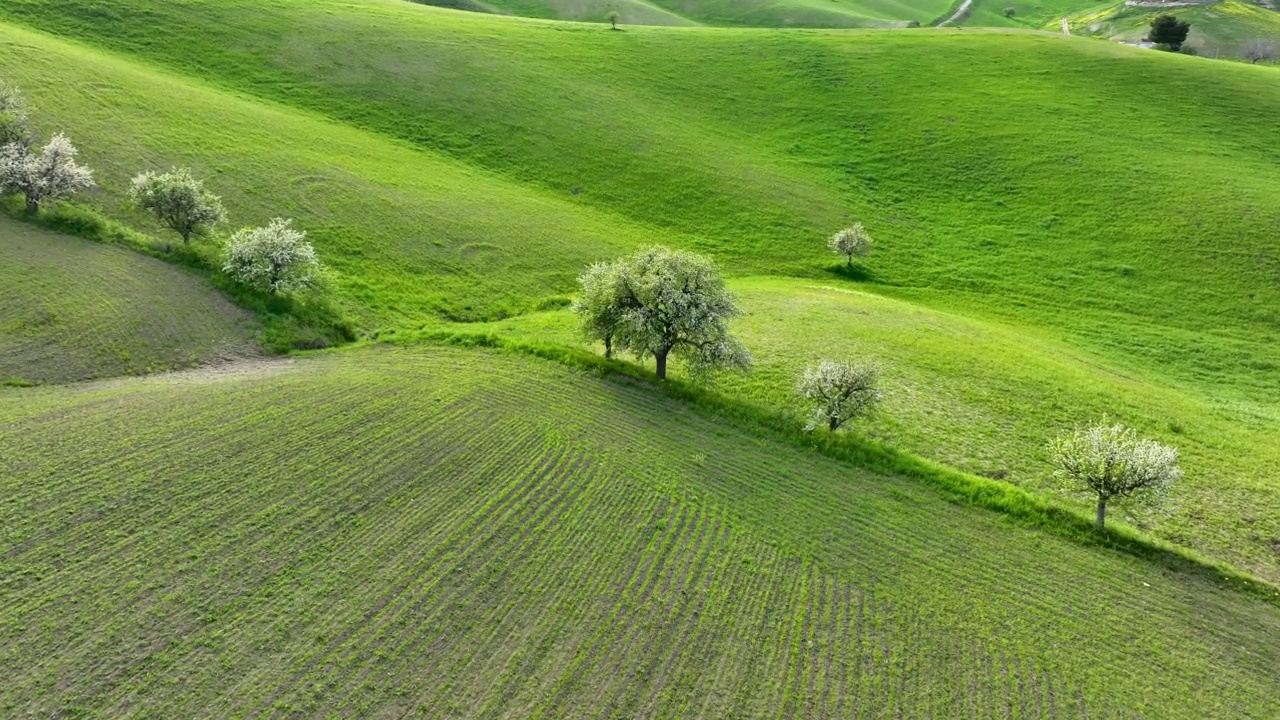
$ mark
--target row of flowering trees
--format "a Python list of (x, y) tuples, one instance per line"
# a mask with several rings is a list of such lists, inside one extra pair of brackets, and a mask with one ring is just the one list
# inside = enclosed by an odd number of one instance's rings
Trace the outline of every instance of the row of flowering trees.
[[(676, 356), (695, 378), (717, 370), (750, 370), (750, 352), (728, 331), (729, 322), (741, 313), (712, 260), (691, 252), (654, 246), (614, 261), (591, 264), (580, 278), (580, 293), (573, 306), (585, 339), (603, 344), (606, 358), (625, 351), (642, 360), (653, 357), (658, 380), (666, 379), (669, 359)], [(1104, 526), (1107, 506), (1112, 499), (1137, 497), (1160, 499), (1181, 476), (1177, 450), (1138, 436), (1132, 429), (1104, 423), (1060, 436), (1050, 445), (1057, 471), (1070, 489), (1092, 493), (1096, 498), (1096, 524)], [(822, 359), (804, 369), (796, 383), (796, 393), (805, 405), (806, 429), (836, 432), (873, 410), (883, 399), (877, 363)], [(872, 245), (871, 237), (860, 222), (833, 235), (827, 243), (832, 251), (849, 258), (866, 256)]]
[[(45, 145), (38, 147), (25, 100), (17, 88), (0, 81), (0, 195), (23, 194), (27, 211), (36, 214), (43, 204), (95, 187), (92, 171), (77, 162), (78, 150), (64, 134), (55, 134)], [(322, 268), (304, 232), (293, 228), (291, 220), (276, 218), (266, 226), (246, 228), (234, 232), (224, 241), (222, 270), (243, 285), (271, 294), (287, 294), (313, 286)], [(144, 172), (133, 178), (129, 190), (130, 204), (153, 215), (161, 224), (177, 233), (187, 246), (194, 237), (205, 236), (228, 220), (220, 198), (209, 191), (186, 169), (175, 169), (164, 173)]]

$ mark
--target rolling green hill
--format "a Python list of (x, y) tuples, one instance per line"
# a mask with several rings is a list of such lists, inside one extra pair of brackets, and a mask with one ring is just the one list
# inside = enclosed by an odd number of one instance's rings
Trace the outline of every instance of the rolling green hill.
[[(1280, 591), (1120, 531), (1101, 534), (1046, 501), (916, 460), (903, 451), (1084, 507), (1050, 479), (1045, 443), (1059, 429), (1110, 415), (1180, 449), (1187, 475), (1163, 508), (1117, 508), (1115, 520), (1280, 582), (1280, 262), (1274, 243), (1280, 220), (1280, 71), (1017, 30), (819, 31), (697, 27), (905, 11), (893, 2), (641, 2), (626, 8), (678, 27), (625, 27), (496, 16), (499, 12), (594, 19), (598, 4), (460, 0), (483, 16), (392, 0), (9, 0), (0, 7), (0, 79), (23, 86), (41, 133), (68, 132), (103, 188), (78, 200), (145, 232), (158, 229), (120, 200), (136, 171), (188, 165), (223, 197), (236, 225), (294, 216), (331, 270), (332, 302), (359, 325), (364, 343), (326, 354), (63, 387), (0, 387), (0, 717), (908, 717), (1269, 718), (1280, 691)], [(192, 362), (208, 340), (210, 289), (149, 259), (0, 221), (0, 274), (22, 330), (55, 350), (25, 366), (131, 372), (115, 360), (178, 346)], [(591, 372), (567, 304), (583, 265), (654, 242), (714, 255), (746, 312), (733, 327), (755, 355), (755, 371), (698, 391)], [(847, 354), (884, 363), (887, 403), (846, 442), (792, 432), (773, 410), (795, 413), (794, 378), (807, 362)], [(855, 219), (870, 227), (877, 249), (852, 271), (825, 251), (825, 237)], [(566, 365), (474, 347), (420, 347), (449, 333), (462, 346), (533, 342)], [(88, 340), (30, 322), (31, 306), (99, 332)]]
[[(907, 302), (877, 342), (861, 342), (863, 328), (839, 292), (815, 299), (792, 282), (750, 286), (752, 308), (804, 307), (804, 324), (781, 319), (753, 337), (762, 372), (733, 388), (765, 403), (787, 399), (794, 368), (830, 351), (875, 353), (902, 366), (898, 378), (912, 392), (876, 428), (885, 439), (964, 468), (1047, 488), (1042, 442), (1055, 430), (1108, 413), (1185, 449), (1196, 475), (1166, 511), (1134, 515), (1144, 528), (1280, 579), (1279, 482), (1269, 467), (1280, 433), (1280, 369), (1275, 362), (1280, 263), (1271, 248), (1277, 223), (1280, 90), (1274, 69), (1207, 62), (1077, 39), (999, 31), (825, 32), (642, 28), (616, 33), (590, 26), (460, 14), (398, 2), (113, 3), (110, 8), (21, 0), (0, 14), (109, 48), (112, 56), (5, 24), (0, 73), (27, 87), (44, 125), (68, 129), (113, 194), (141, 167), (194, 165), (243, 223), (297, 215), (336, 272), (337, 297), (370, 333), (435, 328), (450, 320), (490, 320), (563, 304), (582, 265), (653, 241), (710, 252), (735, 276), (790, 276)], [(854, 217), (866, 221), (880, 243), (860, 278), (840, 276), (821, 241)], [(937, 316), (965, 318), (956, 328), (1002, 328), (991, 353), (959, 331), (922, 343)], [(542, 315), (510, 323), (510, 330), (540, 335)], [(213, 28), (178, 47), (168, 40), (185, 27)], [(105, 211), (132, 218), (108, 200)]]
[(0, 215), (0, 362), (0, 382), (56, 383), (119, 375), (155, 372), (257, 355), (254, 319), (208, 287), (202, 280), (158, 260), (139, 256), (126, 250), (40, 230)]
[(642, 384), (609, 381), (544, 362), (478, 351), (377, 348), (255, 366), (222, 376), (205, 373), (77, 388), (0, 389), (0, 593), (1, 708), (6, 715), (217, 717), (869, 717), (1270, 717), (1280, 686), (1280, 606), (1218, 588), (1212, 581), (1110, 551), (1088, 548), (943, 500), (916, 481), (873, 474), (717, 421)]
[(948, 15), (953, 4), (945, 0), (512, 0), (412, 0), (423, 4), (471, 11), (573, 21), (606, 22), (610, 11), (617, 11), (621, 25), (659, 25), (682, 26), (692, 25), (819, 28), (876, 27), (901, 27), (912, 21), (925, 24)]
[(1164, 9), (1145, 7), (1130, 7), (1122, 4), (1106, 6), (1072, 14), (1069, 19), (1074, 32), (1103, 36), (1128, 41), (1137, 41), (1146, 38), (1152, 18), (1161, 14), (1169, 14), (1191, 23), (1191, 31), (1186, 44), (1201, 55), (1211, 57), (1242, 57), (1247, 43), (1255, 38), (1267, 38), (1280, 43), (1280, 12), (1241, 0), (1222, 0), (1205, 5)]

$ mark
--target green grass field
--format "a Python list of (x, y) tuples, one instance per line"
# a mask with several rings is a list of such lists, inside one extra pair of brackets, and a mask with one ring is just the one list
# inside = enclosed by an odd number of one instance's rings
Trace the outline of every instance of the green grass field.
[[(146, 379), (102, 386), (0, 390), (0, 477), (4, 534), (0, 539), (0, 667), (6, 668), (0, 703), (5, 715), (216, 717), (1057, 717), (1268, 718), (1279, 689), (1280, 609), (1208, 582), (1109, 551), (1088, 549), (943, 500), (914, 481), (878, 476), (712, 420), (644, 385), (606, 380), (539, 361), (477, 350), (372, 349), (253, 366), (234, 374)], [(62, 437), (96, 437), (69, 447)]]
[(0, 334), (0, 382), (55, 383), (121, 375), (148, 373), (257, 355), (254, 337), (256, 324), (251, 315), (231, 304), (199, 279), (158, 260), (142, 257), (125, 249), (98, 244), (31, 227), (0, 215)]
[[(1036, 513), (974, 508), (899, 450), (1087, 510), (1051, 478), (1045, 443), (1059, 430), (1109, 415), (1180, 449), (1187, 475), (1163, 508), (1116, 507), (1112, 520), (1280, 583), (1280, 259), (1274, 246), (1280, 219), (1280, 71), (1020, 29), (776, 30), (698, 25), (780, 24), (800, 10), (834, 18), (906, 12), (895, 3), (641, 3), (626, 6), (657, 24), (624, 28), (497, 15), (600, 18), (598, 4), (464, 0), (489, 14), (454, 12), (398, 0), (9, 0), (0, 7), (0, 79), (24, 87), (41, 133), (68, 132), (102, 186), (76, 201), (147, 234), (162, 231), (121, 201), (137, 171), (189, 165), (225, 202), (236, 226), (295, 216), (330, 269), (332, 305), (359, 327), (360, 346), (318, 355), (63, 387), (0, 386), (0, 696), (0, 717), (1211, 717), (1270, 718), (1280, 690), (1280, 600), (1184, 558)], [(50, 383), (198, 364), (282, 319), (250, 323), (200, 279), (119, 247), (63, 237), (0, 217), (0, 361), (20, 347), (18, 379)], [(588, 372), (568, 303), (583, 266), (656, 242), (713, 255), (747, 312), (733, 325), (756, 359), (751, 375), (721, 377), (706, 394)], [(855, 430), (888, 455), (844, 454), (757, 416), (795, 412), (795, 375), (818, 357), (847, 355), (885, 364), (886, 406)], [(420, 347), (445, 333), (492, 334), (570, 359), (566, 365), (478, 348)], [(856, 218), (870, 227), (877, 249), (851, 272), (825, 250), (825, 237)], [(1020, 9), (1006, 24), (1051, 27), (1066, 5)], [(946, 476), (1035, 504), (1016, 490)], [(193, 257), (208, 267), (216, 246), (205, 240)]]
[[(0, 71), (28, 88), (43, 123), (69, 130), (115, 196), (134, 171), (177, 163), (195, 166), (243, 223), (296, 215), (335, 271), (338, 301), (371, 333), (439, 326), (442, 321), (495, 319), (562, 304), (583, 264), (653, 241), (711, 252), (736, 276), (786, 275), (875, 292), (935, 312), (1007, 327), (1007, 346), (1032, 341), (1085, 359), (1073, 366), (1039, 361), (1012, 383), (1001, 378), (1017, 362), (995, 354), (973, 381), (966, 359), (976, 355), (962, 334), (923, 353), (911, 349), (927, 326), (901, 325), (876, 352), (904, 364), (901, 376), (931, 379), (914, 386), (967, 410), (955, 416), (926, 408), (927, 398), (903, 403), (904, 415), (884, 420), (886, 436), (943, 461), (1045, 488), (1043, 441), (1057, 429), (1109, 414), (1186, 448), (1206, 470), (1165, 511), (1134, 516), (1151, 531), (1277, 579), (1276, 479), (1262, 461), (1276, 444), (1280, 373), (1274, 358), (1280, 265), (1269, 249), (1280, 214), (1276, 206), (1279, 93), (1274, 70), (1144, 52), (1086, 40), (997, 31), (831, 32), (637, 28), (619, 34), (597, 27), (454, 13), (400, 2), (259, 2), (248, 5), (190, 0), (157, 8), (117, 2), (110, 12), (24, 0), (0, 12), (128, 55), (109, 56), (5, 25)], [(818, 316), (793, 341), (786, 321), (756, 342), (764, 371), (746, 393), (773, 403), (790, 391), (786, 372), (824, 352)], [(860, 284), (834, 274), (822, 237), (854, 217), (865, 220), (881, 242)], [(165, 39), (183, 27), (222, 28), (179, 48)], [(815, 311), (856, 336), (839, 302)], [(43, 88), (38, 78), (55, 73), (77, 92)], [(1133, 94), (1154, 80), (1179, 92)], [(1071, 403), (1046, 397), (1045, 388), (1070, 388)], [(103, 209), (138, 222), (109, 199)]]

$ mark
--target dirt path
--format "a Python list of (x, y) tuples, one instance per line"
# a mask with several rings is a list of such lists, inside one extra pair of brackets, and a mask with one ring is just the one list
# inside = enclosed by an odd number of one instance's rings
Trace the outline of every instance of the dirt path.
[(965, 0), (956, 11), (948, 18), (937, 24), (937, 27), (945, 26), (953, 22), (968, 10), (972, 3), (972, 0)]
[(144, 375), (129, 375), (98, 379), (64, 385), (60, 387), (77, 390), (95, 390), (118, 387), (131, 384), (152, 383), (196, 383), (211, 382), (229, 378), (242, 378), (265, 375), (287, 370), (295, 366), (297, 359), (292, 357), (246, 357), (226, 360), (185, 369)]

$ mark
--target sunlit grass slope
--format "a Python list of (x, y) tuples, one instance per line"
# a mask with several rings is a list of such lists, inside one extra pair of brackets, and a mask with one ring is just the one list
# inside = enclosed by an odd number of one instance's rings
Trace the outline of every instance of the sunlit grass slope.
[(719, 424), (647, 387), (611, 382), (539, 361), (472, 351), (381, 348), (260, 366), (223, 377), (202, 374), (66, 389), (0, 389), (0, 519), (0, 668), (0, 709), (7, 715), (218, 717), (866, 717), (1075, 717), (1268, 718), (1280, 689), (1280, 613), (1275, 606), (1124, 555), (1082, 547), (943, 500), (914, 482), (879, 476)]
[[(827, 265), (821, 238), (853, 217), (866, 221), (880, 239), (872, 278), (942, 306), (1003, 314), (1019, 323), (1058, 327), (1094, 347), (1197, 382), (1208, 381), (1226, 364), (1268, 362), (1280, 306), (1279, 259), (1268, 250), (1280, 212), (1274, 201), (1280, 176), (1280, 89), (1274, 71), (1139, 51), (1081, 39), (974, 31), (837, 33), (641, 28), (626, 31), (467, 14), (382, 0), (237, 2), (113, 3), (110, 12), (37, 0), (17, 0), (0, 11), (9, 17), (131, 53), (245, 92), (310, 109), (540, 188), (565, 203), (629, 219), (638, 225), (688, 236), (690, 244), (719, 256), (734, 273), (810, 274)], [(500, 264), (529, 243), (495, 237), (484, 261), (463, 266), (527, 283)], [(168, 40), (185, 27), (214, 28), (180, 45)], [(202, 144), (193, 131), (168, 152), (196, 152)], [(406, 242), (372, 237), (365, 248)], [(74, 118), (73, 102), (49, 110)]]
[(819, 28), (874, 27), (902, 26), (913, 20), (925, 24), (946, 14), (952, 5), (945, 0), (624, 0), (413, 0), (424, 4), (457, 9), (551, 19), (599, 22), (606, 22), (610, 11), (617, 11), (621, 25), (694, 25)]
[[(446, 157), (284, 107), (213, 91), (198, 83), (146, 70), (130, 63), (7, 26), (0, 27), (0, 75), (22, 86), (34, 108), (37, 124), (49, 132), (67, 131), (78, 144), (104, 190), (86, 198), (158, 235), (161, 230), (122, 206), (129, 178), (141, 170), (187, 164), (227, 201), (234, 225), (260, 224), (277, 215), (296, 217), (333, 271), (340, 301), (369, 328), (421, 323), (439, 316), (462, 318), (508, 314), (527, 309), (549, 292), (569, 290), (584, 257), (613, 254), (656, 235), (623, 219), (576, 205), (537, 188), (526, 188)], [(43, 79), (57, 76), (62, 82), (48, 85)]]
[[(967, 472), (1002, 479), (1087, 508), (1092, 498), (1064, 494), (1048, 452), (1048, 440), (1062, 430), (1110, 415), (1180, 449), (1187, 474), (1171, 501), (1159, 509), (1133, 507), (1127, 521), (1162, 537), (1232, 561), (1268, 578), (1280, 577), (1280, 517), (1270, 509), (1280, 507), (1280, 492), (1273, 469), (1280, 465), (1280, 412), (1269, 402), (1218, 402), (1196, 391), (1111, 366), (1103, 357), (1073, 347), (1049, 334), (930, 309), (921, 305), (852, 289), (840, 283), (789, 279), (744, 279), (730, 283), (746, 313), (734, 327), (756, 358), (750, 375), (726, 375), (716, 381), (718, 391), (772, 408), (792, 408), (798, 417), (802, 407), (793, 390), (804, 367), (823, 357), (871, 360), (884, 366), (885, 404), (877, 414), (858, 425), (857, 431)], [(568, 312), (534, 314), (478, 328), (505, 337), (565, 345), (581, 344), (575, 318)]]
[(128, 251), (38, 229), (0, 216), (0, 382), (46, 383), (161, 371), (255, 354), (255, 321), (197, 278), (158, 260), (142, 257)]

